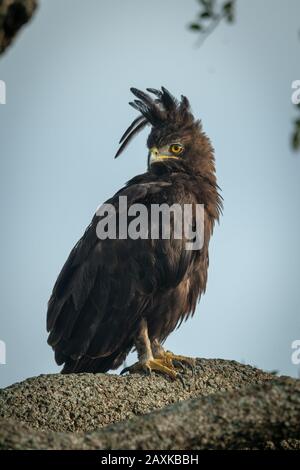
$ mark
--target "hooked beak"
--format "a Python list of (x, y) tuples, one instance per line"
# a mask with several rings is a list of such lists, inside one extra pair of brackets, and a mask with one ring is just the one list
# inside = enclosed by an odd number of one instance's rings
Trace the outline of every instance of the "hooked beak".
[(152, 147), (149, 152), (149, 156), (148, 160), (149, 164), (151, 164), (158, 161), (161, 161), (169, 159), (179, 159), (176, 156), (167, 154), (160, 153), (159, 149), (156, 147)]

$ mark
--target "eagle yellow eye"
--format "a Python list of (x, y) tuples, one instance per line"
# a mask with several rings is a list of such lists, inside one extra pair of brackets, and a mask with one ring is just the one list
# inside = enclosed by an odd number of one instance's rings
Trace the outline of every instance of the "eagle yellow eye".
[(183, 151), (183, 146), (179, 144), (172, 144), (170, 147), (169, 151), (175, 155), (180, 155)]

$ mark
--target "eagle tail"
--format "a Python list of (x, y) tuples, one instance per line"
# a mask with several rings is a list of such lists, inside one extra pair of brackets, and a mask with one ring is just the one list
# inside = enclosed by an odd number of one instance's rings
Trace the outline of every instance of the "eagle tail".
[(76, 360), (69, 358), (66, 359), (64, 366), (61, 372), (62, 374), (79, 373), (103, 373), (109, 371), (107, 370), (116, 369), (122, 365), (126, 358), (131, 348), (127, 351), (122, 351), (118, 350), (108, 356), (96, 358), (90, 358), (85, 356), (78, 360)]

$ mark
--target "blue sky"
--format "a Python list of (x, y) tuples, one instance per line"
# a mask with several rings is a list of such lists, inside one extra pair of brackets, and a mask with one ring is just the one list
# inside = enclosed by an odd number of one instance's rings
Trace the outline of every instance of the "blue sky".
[(300, 48), (299, 31), (300, 3), (296, 0), (276, 0), (238, 0), (237, 21), (233, 26), (221, 25), (201, 47), (196, 47), (196, 36), (185, 27), (197, 14), (197, 2), (190, 0), (179, 1), (113, 0), (106, 2), (70, 0), (43, 0), (33, 21), (21, 33), (15, 43), (0, 60), (0, 79), (5, 80), (7, 88), (7, 105), (0, 105), (0, 184), (1, 196), (0, 339), (6, 342), (8, 364), (0, 366), (0, 385), (4, 386), (33, 375), (58, 371), (51, 350), (46, 343), (45, 319), (47, 301), (56, 278), (69, 252), (88, 224), (97, 206), (109, 197), (134, 175), (144, 171), (146, 164), (146, 131), (141, 134), (118, 160), (113, 159), (120, 136), (136, 114), (128, 105), (130, 85), (140, 88), (166, 86), (176, 95), (185, 94), (189, 97), (195, 115), (200, 118), (215, 147), (218, 179), (224, 199), (224, 215), (216, 229), (210, 248), (210, 267), (207, 293), (198, 306), (195, 316), (169, 337), (167, 347), (177, 353), (202, 357), (218, 357), (242, 361), (269, 370), (276, 369), (284, 374), (296, 376), (299, 370), (291, 361), (291, 342), (300, 338), (299, 255), (300, 223), (300, 157), (289, 150), (289, 137), (295, 112), (291, 103), (291, 82), (300, 78), (299, 60)]

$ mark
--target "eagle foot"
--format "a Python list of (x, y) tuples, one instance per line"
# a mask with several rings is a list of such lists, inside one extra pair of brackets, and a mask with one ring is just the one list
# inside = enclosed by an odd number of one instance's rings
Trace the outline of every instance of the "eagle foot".
[(168, 364), (164, 359), (153, 358), (148, 360), (144, 362), (137, 362), (131, 366), (125, 368), (120, 372), (121, 376), (127, 372), (132, 373), (138, 373), (142, 372), (148, 374), (146, 375), (151, 375), (152, 372), (157, 372), (169, 376), (173, 380), (179, 379), (185, 387), (184, 379), (181, 374), (176, 371), (174, 366), (169, 360)]
[(195, 373), (196, 362), (197, 361), (193, 358), (175, 354), (170, 351), (164, 351), (161, 358), (164, 363), (167, 367), (175, 368), (180, 367), (183, 372), (184, 370), (184, 366), (188, 367), (191, 370), (193, 377)]

